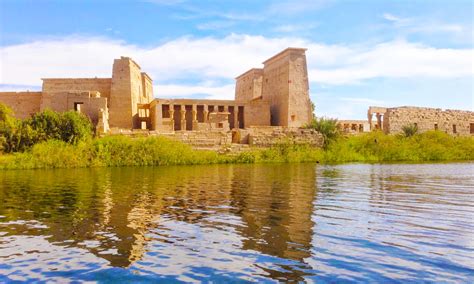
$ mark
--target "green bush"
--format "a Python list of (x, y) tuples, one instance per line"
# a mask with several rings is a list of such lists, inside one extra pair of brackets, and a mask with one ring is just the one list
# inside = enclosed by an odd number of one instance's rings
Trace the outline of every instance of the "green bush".
[(1, 151), (6, 153), (13, 152), (22, 152), (41, 142), (52, 140), (58, 140), (73, 144), (91, 139), (93, 135), (93, 127), (88, 117), (78, 112), (71, 111), (59, 113), (49, 110), (34, 114), (31, 118), (20, 120), (15, 118), (11, 109), (0, 103), (0, 137)]
[(418, 132), (418, 128), (416, 124), (410, 124), (403, 126), (402, 129), (403, 132), (405, 137), (410, 137), (414, 135)]
[[(333, 163), (356, 162), (404, 162), (474, 160), (474, 136), (456, 137), (437, 131), (431, 131), (407, 137), (400, 135), (386, 135), (380, 131), (376, 131), (355, 136), (340, 136), (335, 139), (324, 149), (313, 147), (309, 145), (297, 145), (288, 141), (282, 141), (272, 147), (264, 149), (255, 148), (235, 155), (225, 155), (212, 151), (193, 150), (190, 146), (164, 137), (133, 138), (125, 136), (110, 136), (93, 139), (63, 139), (77, 134), (69, 135), (36, 143), (24, 151), (0, 156), (0, 169), (56, 168), (142, 166), (186, 165), (199, 164), (232, 163), (285, 163), (310, 162)], [(16, 121), (4, 117), (8, 110), (0, 108), (0, 127), (1, 133), (8, 133), (9, 129), (20, 129), (22, 133), (33, 132), (40, 128), (44, 132), (55, 127), (52, 122), (57, 121), (51, 118), (39, 119), (42, 126), (35, 129), (29, 124), (18, 126)], [(31, 135), (23, 134), (22, 139)], [(25, 145), (29, 143), (22, 141)], [(75, 137), (85, 137), (79, 135)]]
[(335, 140), (341, 135), (337, 126), (337, 119), (335, 119), (322, 117), (320, 118), (313, 118), (310, 123), (309, 123), (303, 127), (309, 129), (313, 129), (321, 133), (324, 139), (324, 148), (327, 148), (330, 143)]

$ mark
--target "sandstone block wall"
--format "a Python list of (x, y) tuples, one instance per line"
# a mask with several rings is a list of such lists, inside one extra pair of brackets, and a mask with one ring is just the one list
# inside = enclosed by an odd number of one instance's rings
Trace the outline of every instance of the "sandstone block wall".
[(141, 72), (140, 66), (129, 57), (122, 57), (119, 59), (115, 59), (112, 73), (111, 96), (109, 104), (109, 109), (110, 127), (126, 128), (130, 129), (134, 128), (137, 129), (141, 128), (141, 121), (139, 117), (139, 113), (138, 104), (146, 104), (150, 103), (153, 97), (152, 82), (151, 78), (145, 73)]
[[(248, 133), (248, 142), (250, 146), (259, 147), (269, 147), (276, 144), (287, 141), (291, 143), (298, 144), (307, 144), (318, 147), (322, 147), (324, 140), (323, 136), (318, 132), (308, 129), (293, 128), (283, 127), (251, 127), (247, 129)], [(239, 139), (245, 139), (241, 134)]]
[(247, 126), (271, 126), (270, 115), (270, 108), (269, 103), (260, 99), (256, 99), (247, 102), (244, 107), (244, 124), (247, 128)]
[(164, 136), (190, 145), (194, 148), (210, 149), (211, 148), (217, 149), (223, 146), (230, 145), (232, 142), (232, 133), (229, 131), (225, 132), (221, 131), (191, 131), (193, 132), (185, 131), (178, 131), (174, 133), (164, 134), (160, 134), (160, 136)]
[(110, 99), (110, 94), (112, 78), (49, 78), (47, 79), (43, 79), (43, 85), (42, 89), (43, 93), (75, 92), (96, 91), (100, 93), (102, 97)]
[(445, 110), (432, 108), (412, 107), (400, 107), (396, 108), (388, 108), (383, 117), (384, 132), (394, 134), (403, 132), (402, 128), (406, 125), (413, 124), (417, 125), (419, 132), (423, 132), (431, 130), (437, 130), (456, 135), (474, 135), (474, 112), (457, 110)]
[(288, 62), (288, 56), (279, 56), (279, 57), (268, 60), (264, 63), (264, 71), (262, 91), (262, 96), (264, 100), (268, 100), (270, 103), (271, 121), (271, 125), (276, 126), (288, 126), (289, 96), (289, 82), (290, 72)]
[(288, 104), (289, 110), (288, 109), (289, 115), (288, 126), (293, 127), (300, 127), (311, 121), (313, 116), (312, 113), (311, 103), (309, 95), (309, 86), (307, 68), (306, 57), (304, 51), (292, 52), (289, 56), (289, 90), (289, 100)]
[(253, 68), (236, 78), (235, 97), (235, 101), (241, 101), (246, 102), (251, 100), (262, 96), (263, 69)]
[[(252, 69), (236, 78), (236, 88), (235, 97), (236, 101), (242, 101), (249, 102), (258, 98), (269, 103), (270, 107), (270, 124), (274, 126), (302, 127), (312, 119), (312, 111), (311, 102), (309, 96), (309, 88), (305, 50), (301, 48), (288, 48), (265, 61), (263, 69)], [(251, 122), (247, 125), (266, 125), (266, 124), (259, 122), (255, 124)]]
[[(128, 58), (123, 57), (120, 59), (115, 59), (113, 66), (111, 90), (111, 98), (109, 103), (110, 107), (109, 116), (109, 121), (110, 127), (115, 127), (128, 129), (132, 129), (133, 127), (132, 96), (132, 74), (134, 74), (133, 79), (141, 81), (141, 77), (136, 77), (140, 72), (138, 69), (137, 65)], [(136, 84), (133, 84), (135, 88), (135, 93), (138, 92)], [(137, 111), (135, 105), (135, 112)]]
[(42, 96), (42, 92), (0, 92), (0, 102), (8, 106), (12, 109), (14, 113), (16, 118), (24, 119), (30, 117), (34, 114), (40, 111), (41, 100)]
[[(79, 104), (78, 109), (82, 113), (83, 113), (89, 117), (95, 126), (101, 118), (108, 117), (107, 98), (100, 97), (100, 93), (96, 92), (56, 92), (54, 93), (44, 93), (41, 103), (40, 111), (47, 109), (59, 112), (62, 112), (70, 110), (75, 110), (77, 104)], [(102, 115), (101, 111), (106, 113)]]

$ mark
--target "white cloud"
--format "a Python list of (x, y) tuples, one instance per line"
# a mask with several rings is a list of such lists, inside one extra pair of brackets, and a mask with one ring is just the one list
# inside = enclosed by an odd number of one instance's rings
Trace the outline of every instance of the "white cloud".
[(191, 86), (187, 85), (167, 84), (161, 85), (154, 85), (154, 92), (160, 94), (156, 97), (165, 98), (189, 98), (190, 94), (196, 94), (201, 95), (205, 99), (217, 99), (234, 100), (234, 84), (229, 84), (221, 86), (208, 86), (204, 84), (193, 85)]
[[(222, 38), (206, 37), (202, 38), (182, 37), (152, 47), (142, 47), (104, 38), (88, 38), (73, 36), (61, 39), (50, 39), (9, 46), (0, 47), (0, 84), (19, 85), (41, 85), (40, 78), (57, 77), (111, 77), (113, 59), (122, 56), (130, 56), (141, 65), (143, 71), (149, 73), (158, 86), (155, 92), (155, 96), (173, 95), (180, 96), (195, 94), (205, 94), (211, 98), (232, 98), (234, 93), (232, 86), (234, 77), (253, 67), (261, 67), (261, 62), (288, 46), (306, 47), (309, 73), (309, 79), (312, 83), (332, 85), (337, 84), (353, 84), (376, 78), (450, 78), (473, 77), (472, 69), (474, 54), (472, 49), (443, 49), (402, 41), (391, 41), (372, 46), (328, 45), (290, 37), (271, 38), (256, 36), (232, 34)], [(209, 86), (204, 84), (190, 85), (190, 81), (199, 82), (218, 79), (222, 84)]]

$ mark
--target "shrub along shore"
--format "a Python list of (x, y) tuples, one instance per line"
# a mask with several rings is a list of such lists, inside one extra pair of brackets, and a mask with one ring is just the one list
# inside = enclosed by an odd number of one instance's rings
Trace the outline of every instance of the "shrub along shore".
[(22, 120), (14, 118), (11, 109), (0, 103), (0, 169), (70, 168), (87, 167), (153, 166), (236, 163), (309, 162), (330, 163), (363, 162), (375, 163), (380, 162), (416, 162), (439, 161), (459, 161), (474, 160), (474, 137), (454, 137), (438, 131), (417, 134), (417, 129), (406, 128), (405, 135), (386, 135), (381, 132), (373, 132), (347, 137), (341, 135), (337, 129), (337, 120), (321, 118), (315, 119), (305, 127), (321, 132), (325, 139), (324, 148), (317, 148), (307, 145), (297, 145), (285, 140), (269, 149), (252, 149), (238, 153), (220, 154), (214, 151), (194, 150), (188, 145), (163, 137), (132, 138), (124, 136), (110, 136), (99, 138), (94, 137), (92, 124), (86, 116), (76, 112), (57, 113), (49, 110), (35, 114), (30, 118)]
[(214, 151), (194, 150), (188, 145), (162, 137), (133, 138), (122, 136), (112, 136), (87, 140), (72, 144), (57, 140), (50, 140), (36, 144), (31, 148), (23, 152), (0, 155), (0, 169), (68, 168), (89, 167), (151, 166), (238, 163), (310, 162), (329, 163), (364, 162), (372, 163), (389, 162), (463, 161), (474, 160), (474, 137), (453, 137), (441, 132), (432, 131), (407, 137), (388, 135), (378, 132), (373, 132), (356, 136), (346, 137), (340, 137), (333, 141), (324, 149), (303, 145), (297, 145), (283, 142), (271, 148), (263, 149), (254, 149), (236, 154), (220, 154)]

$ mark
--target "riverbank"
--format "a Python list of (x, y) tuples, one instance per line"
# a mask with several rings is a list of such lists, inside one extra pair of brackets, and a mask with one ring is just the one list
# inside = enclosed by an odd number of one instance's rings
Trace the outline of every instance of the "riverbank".
[(240, 163), (310, 162), (329, 163), (362, 162), (372, 163), (377, 162), (413, 162), (436, 161), (463, 161), (474, 160), (474, 137), (453, 137), (444, 133), (434, 131), (407, 137), (388, 135), (378, 132), (374, 132), (356, 136), (342, 137), (330, 143), (326, 149), (322, 149), (304, 145), (295, 145), (283, 143), (268, 149), (254, 149), (236, 154), (220, 154), (213, 151), (194, 150), (188, 145), (162, 137), (132, 138), (121, 136), (115, 136), (92, 139), (73, 145), (61, 141), (51, 140), (34, 145), (31, 149), (21, 153), (4, 154), (0, 156), (0, 169), (68, 168), (89, 167), (151, 166), (209, 164)]

